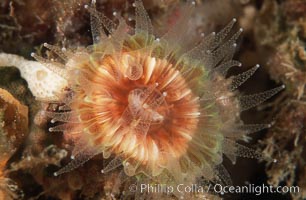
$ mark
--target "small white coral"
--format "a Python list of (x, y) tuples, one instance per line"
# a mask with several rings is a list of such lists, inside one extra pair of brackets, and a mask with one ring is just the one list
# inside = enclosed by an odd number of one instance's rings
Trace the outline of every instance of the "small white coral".
[(36, 98), (41, 99), (52, 99), (56, 100), (59, 98), (55, 94), (59, 93), (63, 89), (68, 85), (67, 80), (52, 71), (42, 64), (36, 61), (31, 61), (27, 60), (22, 57), (12, 54), (0, 53), (0, 66), (14, 66), (19, 69), (22, 77), (27, 81), (29, 89)]

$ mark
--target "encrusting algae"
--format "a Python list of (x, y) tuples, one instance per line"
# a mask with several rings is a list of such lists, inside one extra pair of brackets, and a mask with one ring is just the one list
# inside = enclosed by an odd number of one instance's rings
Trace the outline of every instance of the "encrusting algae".
[(17, 185), (11, 179), (7, 177), (6, 168), (7, 162), (13, 154), (22, 143), (27, 135), (28, 125), (28, 108), (15, 99), (10, 93), (3, 89), (0, 89), (0, 152), (0, 199), (13, 199), (22, 197), (22, 194), (19, 190)]
[(256, 43), (258, 43), (261, 51), (265, 53), (269, 49), (267, 56), (268, 64), (266, 67), (273, 80), (284, 83), (287, 89), (275, 102), (273, 106), (277, 112), (275, 116), (275, 125), (262, 140), (264, 147), (263, 153), (268, 156), (272, 156), (279, 161), (277, 163), (269, 162), (266, 163), (266, 173), (268, 178), (267, 182), (275, 187), (284, 185), (288, 187), (294, 187), (299, 188), (299, 192), (290, 192), (291, 199), (306, 199), (306, 187), (305, 148), (306, 142), (305, 137), (306, 131), (305, 127), (306, 121), (306, 97), (305, 93), (306, 89), (306, 23), (305, 19), (306, 15), (306, 2), (301, 0), (289, 0), (280, 2), (272, 1), (265, 1), (260, 11), (255, 25)]

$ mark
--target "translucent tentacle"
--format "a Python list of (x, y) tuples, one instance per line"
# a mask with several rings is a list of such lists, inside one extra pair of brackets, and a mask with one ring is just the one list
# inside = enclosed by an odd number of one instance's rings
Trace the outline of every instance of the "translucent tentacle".
[(229, 172), (227, 171), (225, 167), (221, 164), (219, 166), (218, 164), (215, 168), (218, 178), (226, 185), (231, 186), (229, 185), (233, 185), (232, 180), (231, 180)]
[(91, 6), (85, 5), (85, 8), (90, 12), (91, 16), (91, 29), (93, 37), (94, 43), (96, 44), (100, 42), (102, 38), (103, 39), (106, 39), (107, 37), (106, 33), (104, 32), (103, 27), (110, 33), (112, 33), (115, 29), (116, 26), (114, 22), (101, 13), (96, 10), (96, 5), (95, 7), (96, 0), (92, 0)]
[[(93, 9), (89, 8), (88, 8), (92, 15), (93, 15), (99, 19), (99, 21), (100, 19), (103, 25), (110, 34), (112, 34), (115, 29), (116, 25), (112, 20), (107, 17), (102, 13), (97, 11), (95, 8), (95, 3), (93, 3), (91, 4), (94, 5)], [(94, 0), (93, 0), (93, 2), (96, 1)]]
[(51, 45), (47, 43), (44, 43), (44, 47), (48, 48), (50, 50), (55, 53), (62, 59), (63, 59), (63, 61), (67, 62), (68, 60), (68, 55), (64, 52), (67, 52), (62, 49), (56, 46)]
[(249, 134), (260, 131), (264, 129), (270, 128), (271, 126), (271, 124), (244, 124), (246, 125), (236, 126), (235, 128), (240, 131), (244, 132), (245, 134)]
[(237, 19), (235, 18), (219, 32), (217, 34), (214, 32), (209, 35), (206, 37), (204, 37), (204, 39), (202, 43), (202, 49), (209, 50), (213, 51), (215, 49), (219, 46), (221, 45), (224, 40), (229, 34), (231, 32), (232, 28), (237, 21)]
[(242, 136), (242, 135), (246, 135), (260, 131), (264, 129), (270, 128), (271, 126), (271, 124), (254, 124), (238, 125), (234, 125), (233, 127), (232, 123), (230, 126), (227, 126), (225, 125), (222, 130), (223, 130), (227, 137), (232, 137), (236, 138)]
[(100, 42), (101, 38), (106, 38), (106, 35), (103, 29), (103, 26), (100, 19), (96, 14), (96, 4), (95, 6), (96, 1), (94, 0), (92, 0), (91, 7), (92, 5), (92, 8), (88, 7), (84, 7), (89, 10), (90, 14), (91, 31), (94, 44), (96, 44)]
[(259, 67), (259, 65), (257, 65), (252, 68), (234, 77), (233, 78), (232, 83), (230, 88), (232, 91), (236, 89), (252, 76)]
[(255, 150), (247, 147), (243, 145), (237, 143), (235, 144), (236, 148), (236, 152), (235, 150), (236, 156), (240, 157), (249, 158), (257, 159), (259, 160), (263, 158), (263, 157), (262, 153)]
[(242, 111), (247, 110), (260, 104), (276, 94), (285, 88), (285, 86), (283, 85), (281, 86), (280, 86), (270, 90), (256, 94), (243, 96), (239, 98), (241, 109)]
[(123, 161), (121, 157), (118, 157), (114, 158), (111, 162), (110, 160), (110, 164), (109, 162), (106, 167), (101, 170), (102, 173), (107, 173), (115, 169), (121, 165), (122, 165)]
[(223, 152), (232, 162), (234, 165), (236, 162), (236, 157), (253, 158), (258, 159), (262, 159), (263, 157), (263, 155), (259, 152), (253, 149), (247, 147), (235, 142), (235, 141), (227, 139), (225, 139), (224, 142)]
[[(217, 57), (225, 57), (225, 54), (229, 53), (228, 49), (230, 49), (228, 47), (235, 43), (241, 32), (241, 30), (240, 30), (233, 35), (232, 38), (227, 41), (227, 42), (223, 43), (225, 38), (227, 37), (236, 21), (236, 19), (234, 19), (222, 30), (217, 34), (216, 33), (212, 33), (203, 39), (201, 43), (191, 50), (183, 55), (183, 56), (188, 58), (191, 60), (201, 60), (205, 63), (205, 67), (211, 68), (213, 68), (209, 66), (214, 64), (208, 64), (209, 62), (207, 61), (214, 62), (210, 59), (213, 59)], [(219, 60), (220, 58), (216, 59)]]
[(135, 0), (136, 16), (136, 26), (135, 30), (136, 34), (143, 33), (147, 34), (146, 35), (146, 40), (149, 34), (150, 36), (153, 32), (153, 30), (152, 26), (151, 21), (145, 9), (141, 0)]
[(73, 170), (77, 168), (86, 162), (99, 153), (99, 152), (96, 151), (91, 149), (87, 149), (83, 151), (81, 151), (83, 152), (75, 156), (75, 158), (68, 164), (56, 172), (55, 171), (54, 176), (58, 176), (64, 173), (66, 173)]
[(237, 32), (227, 41), (215, 50), (211, 51), (212, 50), (208, 50), (204, 52), (202, 52), (201, 57), (203, 58), (200, 58), (201, 62), (203, 62), (205, 67), (209, 69), (212, 69), (217, 66), (223, 63), (232, 59), (237, 45), (235, 43), (238, 38), (242, 32), (242, 29)]

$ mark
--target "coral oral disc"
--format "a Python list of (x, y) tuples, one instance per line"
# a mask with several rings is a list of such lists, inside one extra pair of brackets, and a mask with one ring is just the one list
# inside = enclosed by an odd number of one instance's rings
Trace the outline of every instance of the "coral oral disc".
[[(98, 66), (104, 70), (97, 68), (95, 71), (85, 70), (78, 75), (77, 82), (84, 79), (88, 80), (87, 85), (79, 85), (78, 92), (71, 103), (71, 109), (78, 112), (79, 123), (88, 131), (80, 137), (91, 140), (88, 145), (101, 146), (100, 152), (107, 150), (130, 161), (129, 163), (136, 163), (139, 167), (139, 171), (152, 170), (149, 166), (167, 165), (167, 155), (177, 159), (187, 152), (188, 143), (192, 139), (197, 127), (200, 106), (198, 101), (190, 101), (197, 98), (191, 91), (185, 79), (178, 71), (173, 69), (171, 64), (164, 60), (154, 58), (146, 55), (123, 53), (117, 62), (111, 55), (100, 60), (88, 60), (88, 63), (83, 62), (83, 65), (93, 65), (89, 69)], [(136, 67), (135, 70), (141, 72), (141, 78), (130, 77), (129, 67)], [(177, 98), (178, 91), (188, 91), (183, 93)], [(72, 129), (72, 133), (79, 130)], [(141, 169), (144, 165), (148, 169)], [(91, 88), (89, 93), (87, 88)], [(75, 129), (80, 129), (77, 125)]]

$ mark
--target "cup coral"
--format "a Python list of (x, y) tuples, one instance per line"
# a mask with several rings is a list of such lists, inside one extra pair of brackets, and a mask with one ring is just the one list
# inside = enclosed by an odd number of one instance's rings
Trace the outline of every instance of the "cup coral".
[(239, 113), (261, 103), (282, 90), (282, 86), (255, 95), (239, 96), (235, 90), (242, 84), (258, 69), (257, 65), (245, 72), (233, 77), (225, 78), (228, 70), (234, 66), (241, 66), (240, 62), (232, 59), (236, 48), (236, 42), (243, 29), (232, 34), (231, 30), (237, 19), (232, 20), (220, 33), (213, 33), (205, 37), (190, 49), (190, 39), (188, 35), (188, 25), (194, 2), (184, 7), (180, 17), (167, 33), (160, 37), (154, 35), (150, 19), (140, 0), (136, 0), (134, 4), (136, 12), (136, 24), (134, 29), (118, 16), (117, 23), (96, 10), (94, 0), (91, 6), (85, 6), (91, 14), (91, 26), (94, 44), (88, 47), (75, 50), (64, 50), (48, 44), (43, 45), (58, 55), (63, 62), (48, 60), (35, 54), (31, 55), (58, 77), (65, 80), (53, 97), (44, 98), (46, 102), (60, 104), (58, 111), (45, 111), (55, 125), (49, 128), (50, 132), (63, 132), (67, 140), (72, 140), (74, 144), (70, 163), (55, 173), (55, 176), (71, 171), (98, 154), (103, 153), (104, 158), (114, 157), (107, 166), (103, 167), (102, 172), (106, 173), (122, 165), (125, 173), (129, 176), (146, 177), (154, 182), (172, 185), (183, 183), (194, 183), (198, 177), (203, 177), (207, 180), (220, 181), (230, 185), (230, 178), (222, 163), (224, 153), (234, 164), (237, 156), (261, 158), (261, 154), (253, 150), (240, 145), (236, 141), (244, 138), (248, 134), (269, 127), (269, 124), (256, 124), (244, 125), (239, 118)]

